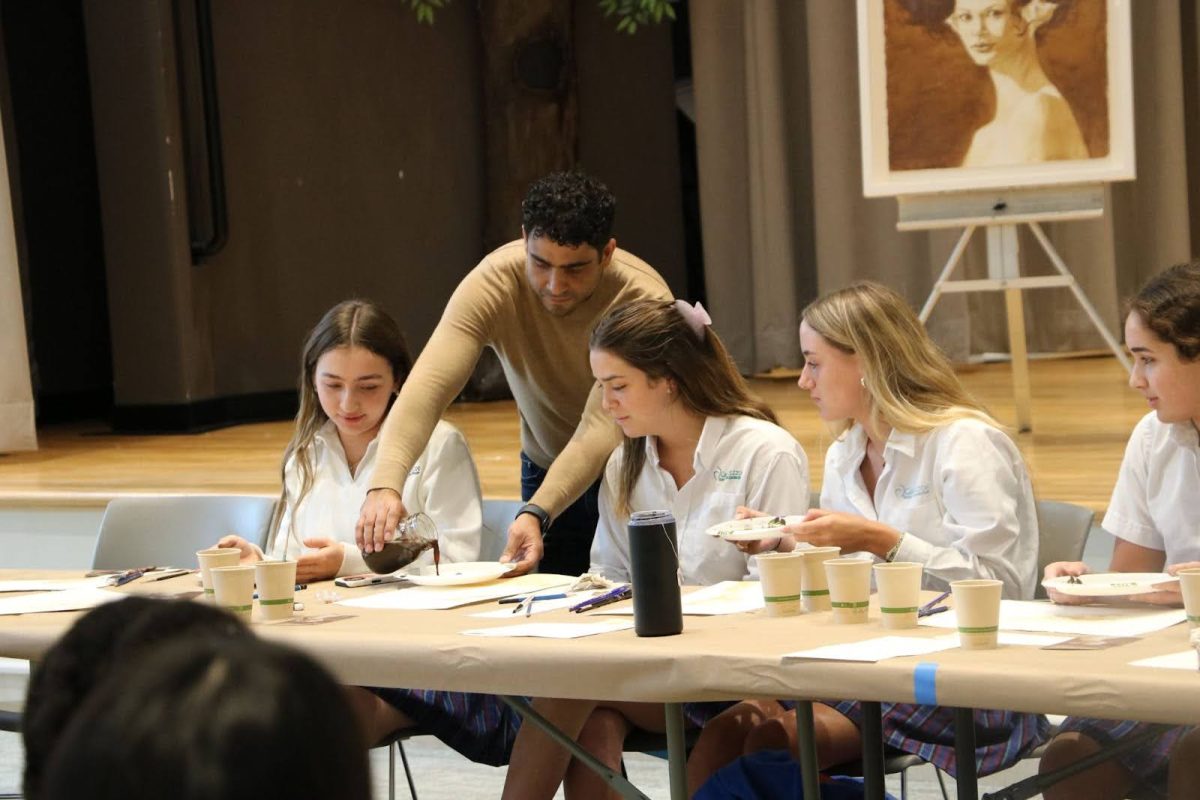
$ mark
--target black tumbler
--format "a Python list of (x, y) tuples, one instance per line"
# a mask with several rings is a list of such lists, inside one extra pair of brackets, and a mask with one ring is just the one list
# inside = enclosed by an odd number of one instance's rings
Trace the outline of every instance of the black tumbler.
[(632, 513), (628, 527), (632, 572), (632, 585), (635, 631), (638, 636), (663, 636), (680, 634), (683, 626), (676, 540), (676, 527), (673, 515), (668, 511), (646, 511)]

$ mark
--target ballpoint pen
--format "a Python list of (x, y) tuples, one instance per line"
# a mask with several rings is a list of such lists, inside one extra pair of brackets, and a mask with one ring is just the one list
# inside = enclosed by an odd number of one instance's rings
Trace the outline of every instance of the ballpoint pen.
[[(565, 593), (554, 593), (550, 594), (544, 594), (532, 595), (533, 599), (538, 600), (563, 599), (569, 596)], [(530, 596), (524, 596), (503, 598), (497, 601), (500, 604), (507, 604), (522, 603)]]
[(948, 606), (939, 606), (937, 605), (951, 595), (951, 591), (944, 591), (932, 600), (920, 607), (917, 613), (918, 617), (925, 617), (943, 611), (948, 610)]
[(632, 587), (628, 584), (617, 587), (610, 591), (596, 597), (591, 598), (571, 607), (570, 610), (577, 613), (595, 608), (615, 602), (626, 599), (632, 595)]

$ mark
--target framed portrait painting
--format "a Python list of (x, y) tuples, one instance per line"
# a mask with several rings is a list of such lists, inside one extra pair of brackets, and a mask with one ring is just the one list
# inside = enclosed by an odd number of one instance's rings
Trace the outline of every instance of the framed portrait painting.
[(1128, 0), (857, 0), (864, 195), (872, 197), (990, 189), (1109, 182), (1134, 178), (1130, 11)]

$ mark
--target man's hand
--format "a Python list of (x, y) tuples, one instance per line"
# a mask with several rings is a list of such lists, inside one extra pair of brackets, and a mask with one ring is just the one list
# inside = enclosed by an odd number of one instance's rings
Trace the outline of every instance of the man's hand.
[(343, 562), (344, 552), (341, 543), (329, 538), (315, 537), (303, 540), (304, 546), (313, 549), (300, 555), (297, 561), (296, 579), (298, 583), (308, 583), (331, 579), (336, 576)]
[(239, 550), (239, 561), (243, 564), (252, 564), (260, 560), (259, 552), (252, 544), (242, 537), (234, 535), (228, 535), (221, 538), (215, 546), (219, 548), (231, 548)]
[(537, 566), (544, 553), (540, 520), (534, 515), (526, 513), (518, 515), (509, 527), (507, 545), (499, 561), (513, 564), (512, 570), (502, 577), (513, 577), (527, 573)]
[(390, 488), (378, 488), (368, 492), (361, 509), (355, 532), (356, 544), (363, 553), (371, 553), (382, 549), (383, 545), (390, 540), (400, 521), (408, 515), (399, 493)]

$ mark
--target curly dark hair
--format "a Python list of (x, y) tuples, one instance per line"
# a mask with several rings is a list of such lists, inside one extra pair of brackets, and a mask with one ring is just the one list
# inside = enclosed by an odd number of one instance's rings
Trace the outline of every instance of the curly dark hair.
[(1127, 313), (1136, 313), (1144, 324), (1160, 339), (1173, 345), (1182, 361), (1194, 361), (1200, 358), (1200, 260), (1173, 266), (1149, 280), (1127, 304)]
[(546, 237), (558, 245), (573, 246), (588, 244), (600, 253), (611, 238), (616, 204), (615, 197), (602, 182), (581, 172), (553, 172), (530, 185), (522, 204), (522, 224), (527, 237)]

